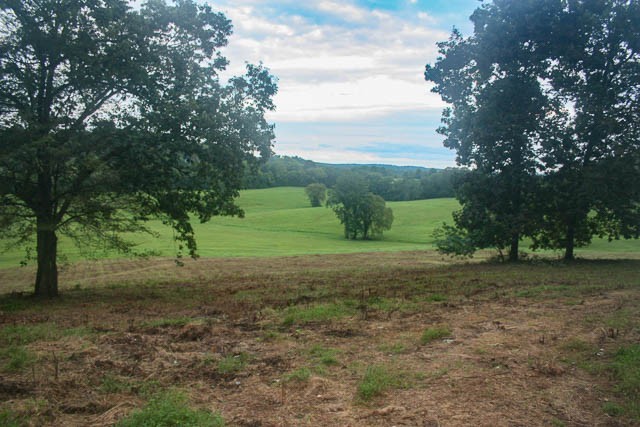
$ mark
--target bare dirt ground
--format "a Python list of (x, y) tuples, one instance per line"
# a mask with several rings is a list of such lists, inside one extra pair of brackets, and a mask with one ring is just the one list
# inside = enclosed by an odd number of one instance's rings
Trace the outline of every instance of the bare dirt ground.
[[(0, 406), (27, 425), (110, 426), (144, 404), (153, 393), (173, 387), (187, 393), (193, 407), (219, 412), (230, 426), (531, 426), (535, 425), (596, 426), (634, 425), (638, 421), (628, 414), (613, 416), (602, 408), (609, 403), (624, 404), (629, 398), (616, 393), (616, 380), (607, 369), (618, 348), (640, 342), (640, 261), (585, 261), (570, 265), (548, 262), (505, 265), (491, 263), (449, 264), (429, 252), (198, 261), (179, 268), (170, 260), (116, 261), (77, 264), (62, 272), (66, 291), (58, 302), (38, 302), (14, 293), (0, 299), (0, 345), (21, 345), (31, 356), (30, 363), (8, 369), (11, 355), (4, 355), (5, 370), (0, 371)], [(22, 290), (30, 274), (29, 270), (0, 270), (2, 289)], [(367, 396), (362, 383), (373, 366), (388, 374), (386, 384)], [(426, 330), (446, 331), (432, 340), (423, 336)]]

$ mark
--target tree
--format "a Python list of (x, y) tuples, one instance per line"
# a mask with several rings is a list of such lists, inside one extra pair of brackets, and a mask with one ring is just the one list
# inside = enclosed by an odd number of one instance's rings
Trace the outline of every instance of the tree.
[(312, 207), (317, 207), (322, 206), (326, 199), (327, 195), (327, 189), (325, 185), (320, 183), (313, 183), (305, 187), (305, 192), (308, 197)]
[(274, 107), (271, 99), (277, 90), (274, 80), (262, 66), (247, 65), (247, 75), (230, 79), (227, 85), (221, 85), (218, 75), (228, 63), (218, 50), (226, 44), (232, 26), (225, 16), (190, 0), (180, 0), (168, 5), (162, 0), (151, 0), (135, 11), (123, 0), (0, 0), (0, 159), (0, 223), (7, 236), (23, 243), (35, 234), (37, 253), (36, 295), (50, 297), (59, 294), (56, 262), (58, 235), (65, 234), (81, 244), (100, 242), (124, 251), (131, 247), (121, 233), (145, 231), (144, 221), (156, 217), (175, 229), (177, 238), (194, 257), (197, 249), (189, 214), (204, 222), (214, 215), (243, 215), (235, 203), (245, 164), (270, 156), (274, 129), (264, 120), (264, 113)]
[(564, 249), (564, 259), (574, 259), (574, 248), (588, 244), (594, 235), (606, 236), (610, 239), (625, 238), (637, 238), (640, 234), (640, 168), (638, 162), (640, 149), (640, 4), (636, 1), (616, 0), (590, 1), (569, 1), (556, 6), (556, 17), (548, 33), (539, 35), (532, 42), (541, 47), (539, 55), (544, 55), (547, 66), (540, 75), (548, 82), (550, 95), (566, 106), (568, 111), (562, 123), (562, 137), (551, 139), (543, 146), (546, 179), (544, 183), (544, 225), (534, 237), (534, 244), (541, 248)]
[(359, 235), (365, 240), (373, 236), (381, 236), (384, 230), (390, 229), (393, 222), (393, 214), (391, 208), (386, 207), (383, 198), (370, 192), (366, 180), (360, 175), (344, 175), (338, 179), (335, 186), (329, 193), (327, 205), (333, 209), (340, 221), (344, 226), (345, 237), (349, 239), (357, 239)]
[[(511, 237), (510, 258), (514, 259), (518, 236), (531, 236), (535, 247), (565, 248), (565, 259), (573, 259), (575, 246), (589, 243), (592, 236), (637, 237), (640, 231), (640, 212), (638, 194), (638, 163), (640, 103), (640, 4), (621, 0), (588, 1), (538, 0), (494, 0), (475, 11), (471, 18), (474, 23), (474, 36), (464, 39), (456, 30), (448, 42), (439, 43), (441, 56), (434, 67), (427, 66), (425, 77), (437, 84), (434, 88), (452, 107), (444, 111), (442, 132), (446, 135), (445, 145), (457, 150), (459, 162), (475, 169), (491, 181), (490, 197), (473, 196), (476, 214), (458, 216), (456, 224), (465, 228), (463, 217), (474, 218), (494, 231), (483, 236), (495, 235), (496, 225), (509, 225), (504, 231)], [(482, 191), (481, 186), (469, 184), (465, 188)], [(620, 186), (621, 179), (629, 184)], [(470, 209), (463, 203), (463, 211)]]
[[(522, 236), (530, 235), (535, 226), (531, 202), (535, 193), (536, 147), (540, 145), (544, 130), (545, 118), (554, 105), (547, 100), (534, 74), (535, 69), (522, 61), (510, 50), (494, 44), (494, 34), (486, 32), (486, 17), (482, 8), (471, 17), (475, 24), (475, 36), (465, 39), (455, 30), (448, 42), (439, 43), (441, 56), (433, 67), (427, 64), (425, 78), (435, 83), (433, 90), (452, 106), (443, 112), (443, 125), (438, 131), (446, 136), (445, 146), (457, 150), (457, 163), (475, 170), (456, 191), (463, 208), (454, 216), (457, 227), (466, 231), (476, 247), (509, 248), (509, 260), (516, 261), (519, 256), (519, 243)], [(478, 227), (485, 227), (484, 232), (479, 232)]]

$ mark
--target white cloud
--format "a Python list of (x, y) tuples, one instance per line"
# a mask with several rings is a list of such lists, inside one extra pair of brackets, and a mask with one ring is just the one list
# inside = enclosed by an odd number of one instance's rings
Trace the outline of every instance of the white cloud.
[(291, 84), (283, 83), (283, 88), (276, 98), (276, 103), (280, 108), (271, 116), (274, 121), (302, 121), (347, 120), (362, 119), (377, 115), (407, 110), (441, 110), (444, 105), (438, 96), (428, 92), (426, 85), (417, 74), (414, 82), (410, 82), (387, 75), (374, 75), (360, 79), (341, 82), (325, 82), (314, 85), (302, 84)]
[[(424, 65), (435, 61), (437, 54), (436, 42), (446, 39), (450, 34), (438, 26), (436, 19), (424, 11), (402, 16), (396, 13), (360, 7), (348, 0), (308, 0), (304, 2), (289, 0), (227, 0), (214, 3), (233, 21), (234, 32), (224, 53), (231, 62), (227, 75), (243, 74), (245, 61), (255, 63), (262, 61), (279, 80), (279, 92), (274, 99), (278, 110), (268, 116), (275, 123), (278, 136), (278, 123), (299, 123), (319, 124), (327, 122), (344, 123), (401, 113), (423, 112), (431, 117), (438, 116), (443, 104), (438, 96), (429, 91), (430, 87), (423, 79)], [(291, 144), (292, 135), (287, 135), (285, 143), (279, 136), (275, 152), (300, 156), (318, 161), (419, 164), (435, 167), (453, 165), (452, 160), (439, 165), (407, 156), (390, 158), (350, 148), (365, 145), (372, 140), (391, 140), (390, 135), (360, 132), (341, 140), (342, 147), (320, 147), (330, 136), (326, 133), (300, 135), (299, 144)], [(440, 145), (441, 137), (434, 135), (413, 136), (412, 142), (419, 145), (427, 138), (431, 146)], [(285, 5), (296, 5), (291, 10)], [(398, 128), (394, 134), (403, 132)]]
[(346, 2), (320, 1), (310, 3), (312, 8), (333, 15), (346, 16), (365, 25), (317, 24), (302, 16), (286, 14), (267, 20), (258, 8), (250, 6), (229, 7), (225, 10), (234, 23), (235, 31), (225, 52), (231, 61), (230, 71), (235, 74), (241, 73), (244, 61), (255, 62), (263, 61), (279, 79), (279, 93), (276, 99), (278, 112), (271, 117), (279, 121), (319, 121), (339, 118), (345, 120), (392, 111), (407, 109), (441, 108), (442, 104), (437, 97), (429, 93), (429, 88), (422, 77), (425, 62), (434, 60), (436, 53), (435, 42), (448, 37), (444, 31), (426, 25), (423, 17), (410, 22), (385, 12), (360, 8)]
[(318, 10), (335, 16), (346, 21), (362, 22), (366, 20), (367, 14), (365, 10), (344, 2), (331, 1), (325, 0), (317, 3), (315, 7)]

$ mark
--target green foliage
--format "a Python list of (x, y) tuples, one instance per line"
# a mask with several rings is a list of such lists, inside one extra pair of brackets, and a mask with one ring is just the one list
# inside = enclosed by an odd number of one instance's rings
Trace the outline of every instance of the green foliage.
[(391, 209), (386, 207), (385, 201), (381, 197), (370, 192), (366, 181), (358, 175), (347, 175), (340, 178), (329, 193), (328, 206), (332, 207), (337, 217), (344, 226), (344, 233), (346, 238), (355, 240), (359, 236), (365, 240), (373, 236), (381, 236), (384, 230), (389, 230), (393, 222), (393, 213)]
[(24, 417), (7, 408), (0, 408), (0, 425), (7, 427), (21, 427), (29, 425), (28, 420)]
[(409, 166), (371, 165), (350, 165), (318, 163), (296, 157), (280, 156), (276, 155), (271, 158), (256, 171), (252, 171), (245, 178), (244, 188), (254, 189), (287, 186), (305, 187), (311, 184), (321, 184), (331, 188), (341, 176), (356, 174), (362, 176), (367, 182), (372, 192), (381, 196), (387, 201), (403, 201), (450, 197), (454, 196), (453, 184), (456, 178), (466, 173), (463, 169), (451, 168), (440, 170)]
[(328, 303), (315, 305), (307, 307), (297, 306), (288, 307), (284, 312), (283, 325), (288, 326), (296, 324), (302, 324), (314, 322), (321, 322), (344, 317), (355, 315), (356, 311), (354, 304), (350, 304), (343, 302), (338, 303)]
[(367, 367), (364, 375), (357, 388), (357, 394), (358, 398), (365, 402), (369, 401), (373, 398), (381, 395), (390, 389), (399, 388), (405, 386), (401, 373), (396, 370), (385, 366), (375, 365)]
[(220, 374), (231, 374), (244, 370), (249, 360), (249, 355), (245, 353), (240, 354), (231, 356), (227, 356), (218, 361), (217, 369)]
[(0, 350), (0, 359), (4, 364), (3, 369), (8, 372), (20, 372), (31, 366), (37, 361), (37, 357), (25, 347), (20, 345), (11, 345)]
[(197, 250), (191, 218), (206, 221), (215, 215), (243, 215), (235, 203), (244, 168), (270, 156), (274, 128), (263, 118), (266, 111), (274, 109), (272, 98), (277, 89), (274, 80), (263, 66), (247, 65), (246, 76), (230, 78), (224, 86), (217, 75), (228, 64), (220, 52), (231, 32), (231, 23), (224, 15), (191, 0), (176, 2), (154, 1), (132, 9), (125, 0), (107, 0), (99, 2), (45, 2), (30, 0), (0, 3), (5, 27), (0, 48), (0, 63), (13, 65), (0, 67), (0, 191), (0, 224), (4, 237), (24, 243), (36, 237), (38, 269), (35, 290), (40, 297), (57, 296), (57, 264), (58, 235), (65, 235), (82, 247), (105, 246), (128, 252), (134, 245), (123, 238), (127, 233), (150, 231), (143, 223), (152, 217), (173, 228), (180, 247), (194, 257)]
[(38, 341), (47, 341), (56, 340), (62, 337), (71, 336), (84, 336), (92, 333), (92, 331), (84, 327), (63, 329), (58, 327), (55, 323), (40, 323), (28, 325), (8, 325), (0, 329), (0, 344), (9, 345), (24, 345)]
[(467, 232), (475, 247), (508, 249), (510, 260), (517, 260), (519, 240), (526, 236), (533, 239), (535, 248), (564, 249), (566, 260), (574, 259), (574, 247), (587, 245), (595, 234), (612, 238), (637, 238), (640, 234), (640, 186), (637, 176), (640, 165), (640, 106), (634, 101), (640, 86), (640, 51), (628, 47), (640, 44), (640, 10), (636, 3), (618, 0), (564, 2), (553, 0), (497, 0), (484, 3), (472, 16), (474, 34), (466, 39), (455, 29), (448, 41), (439, 43), (440, 55), (435, 65), (426, 65), (425, 78), (435, 83), (434, 91), (452, 106), (443, 111), (443, 125), (438, 131), (446, 136), (445, 146), (457, 151), (457, 163), (474, 169), (455, 189), (462, 208), (455, 216), (456, 227)]
[(119, 427), (222, 427), (226, 424), (220, 415), (201, 410), (196, 410), (189, 408), (186, 396), (182, 393), (174, 391), (170, 391), (157, 395), (150, 400), (144, 408), (135, 411), (115, 425)]
[(313, 183), (305, 187), (305, 192), (310, 202), (312, 207), (320, 207), (325, 202), (327, 195), (327, 187), (323, 184), (317, 183)]
[(620, 416), (624, 414), (625, 411), (623, 407), (618, 404), (614, 402), (605, 402), (602, 406), (602, 410), (608, 415), (614, 417)]
[(325, 366), (333, 366), (339, 363), (336, 357), (338, 352), (334, 349), (324, 347), (316, 344), (309, 349), (309, 353), (313, 361)]
[(424, 345), (430, 343), (434, 341), (451, 336), (451, 332), (448, 328), (444, 327), (439, 327), (435, 328), (428, 328), (424, 330), (421, 336), (420, 342)]
[(611, 365), (611, 369), (617, 381), (616, 387), (616, 391), (622, 395), (628, 403), (628, 408), (634, 417), (640, 420), (640, 344), (634, 344), (627, 347), (621, 348), (615, 355), (614, 361)]
[(133, 386), (130, 381), (123, 380), (114, 375), (110, 374), (106, 374), (102, 379), (99, 388), (100, 391), (104, 393), (126, 393), (132, 390)]
[(311, 375), (311, 370), (306, 367), (301, 367), (287, 374), (283, 378), (284, 383), (296, 382), (300, 383), (308, 381)]
[(437, 228), (433, 231), (434, 243), (438, 252), (454, 257), (466, 257), (471, 258), (477, 249), (469, 236), (469, 234), (465, 229), (459, 228), (444, 223), (441, 227)]
[(398, 354), (404, 353), (407, 349), (406, 345), (400, 342), (395, 342), (397, 343), (384, 344), (380, 346), (379, 345), (379, 350), (385, 353)]

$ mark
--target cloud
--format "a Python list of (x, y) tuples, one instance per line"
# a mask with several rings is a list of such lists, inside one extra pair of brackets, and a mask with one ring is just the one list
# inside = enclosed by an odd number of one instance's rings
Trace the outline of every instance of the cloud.
[[(265, 63), (279, 79), (279, 93), (275, 99), (278, 110), (273, 119), (279, 121), (297, 121), (348, 120), (390, 111), (431, 108), (442, 109), (442, 103), (432, 94), (422, 76), (423, 65), (436, 54), (435, 42), (448, 36), (446, 32), (424, 25), (424, 19), (417, 17), (412, 23), (384, 11), (367, 9), (345, 2), (325, 1), (307, 2), (307, 10), (287, 11), (272, 10), (273, 16), (266, 15), (264, 10), (253, 6), (249, 0), (249, 4), (224, 8), (235, 25), (235, 34), (225, 52), (231, 61), (230, 72), (238, 74), (245, 61)], [(350, 22), (346, 23), (333, 21), (318, 23), (326, 15)]]
[[(431, 92), (423, 74), (425, 64), (434, 62), (437, 56), (436, 42), (448, 39), (451, 24), (441, 21), (440, 16), (452, 14), (452, 8), (435, 12), (421, 6), (430, 2), (356, 2), (352, 0), (217, 0), (212, 6), (223, 11), (233, 21), (234, 33), (223, 53), (231, 62), (226, 76), (243, 74), (245, 62), (263, 62), (279, 80), (279, 91), (275, 99), (277, 111), (267, 117), (276, 124), (277, 141), (275, 151), (279, 154), (296, 155), (318, 161), (334, 162), (411, 164), (435, 167), (453, 166), (454, 154), (442, 147), (442, 137), (435, 132), (443, 104), (439, 97)], [(399, 147), (395, 152), (371, 151), (375, 144)], [(422, 145), (436, 149), (425, 153), (419, 149)], [(401, 5), (383, 9), (384, 5)], [(451, 0), (456, 2), (476, 0)]]
[(337, 17), (346, 21), (364, 22), (367, 19), (368, 15), (365, 10), (344, 2), (330, 1), (320, 1), (315, 6), (317, 10)]

